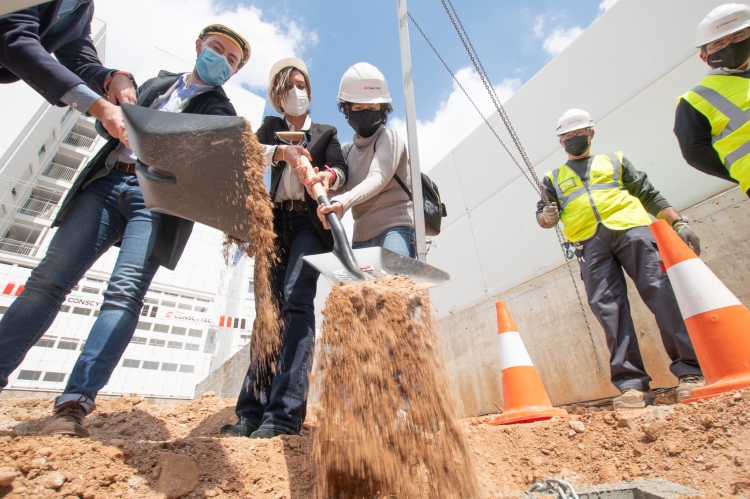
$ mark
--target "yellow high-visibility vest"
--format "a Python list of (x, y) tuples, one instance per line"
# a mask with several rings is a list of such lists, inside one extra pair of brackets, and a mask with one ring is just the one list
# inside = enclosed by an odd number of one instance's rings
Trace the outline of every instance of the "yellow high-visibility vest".
[(732, 178), (738, 181), (742, 190), (747, 193), (750, 187), (750, 79), (731, 75), (708, 75), (699, 84), (679, 98), (684, 99), (710, 121), (713, 146)]
[(596, 155), (590, 165), (589, 180), (585, 183), (568, 165), (563, 165), (546, 175), (551, 181), (557, 193), (557, 201), (561, 211), (560, 218), (564, 226), (563, 233), (570, 242), (579, 242), (593, 237), (599, 223), (613, 230), (625, 230), (633, 227), (650, 225), (651, 220), (639, 199), (631, 195), (624, 186), (622, 179), (622, 151), (606, 155)]

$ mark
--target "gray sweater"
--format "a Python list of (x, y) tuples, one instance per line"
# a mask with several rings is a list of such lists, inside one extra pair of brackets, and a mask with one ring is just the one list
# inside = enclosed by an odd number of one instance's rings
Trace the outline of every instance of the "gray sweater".
[(354, 220), (353, 242), (367, 241), (381, 234), (388, 229), (400, 226), (414, 228), (413, 204), (406, 193), (394, 179), (394, 173), (411, 189), (412, 182), (404, 143), (395, 131), (382, 126), (371, 137), (363, 138), (355, 133), (352, 144), (346, 144), (342, 149), (349, 168), (349, 173), (346, 183), (346, 192), (332, 198), (331, 202), (341, 202), (345, 212), (351, 208)]

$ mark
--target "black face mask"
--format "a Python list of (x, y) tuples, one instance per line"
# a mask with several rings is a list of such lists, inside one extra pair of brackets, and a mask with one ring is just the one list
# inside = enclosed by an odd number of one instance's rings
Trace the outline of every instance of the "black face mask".
[(720, 68), (735, 69), (741, 66), (747, 61), (750, 56), (750, 38), (742, 41), (730, 44), (725, 48), (707, 56), (707, 63), (712, 67), (717, 69)]
[(589, 138), (587, 134), (583, 136), (575, 136), (570, 138), (563, 141), (566, 152), (573, 156), (580, 156), (585, 153), (589, 146)]
[(375, 133), (382, 123), (382, 110), (377, 110), (365, 109), (367, 110), (353, 111), (349, 111), (348, 118), (348, 122), (359, 136), (366, 138), (371, 136)]

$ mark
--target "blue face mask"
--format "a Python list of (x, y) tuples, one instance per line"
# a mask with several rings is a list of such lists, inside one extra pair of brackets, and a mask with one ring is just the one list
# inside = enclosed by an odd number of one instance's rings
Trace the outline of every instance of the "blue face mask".
[(221, 86), (232, 76), (233, 72), (225, 57), (220, 55), (208, 47), (204, 46), (196, 61), (196, 67), (199, 77), (206, 83), (215, 86)]

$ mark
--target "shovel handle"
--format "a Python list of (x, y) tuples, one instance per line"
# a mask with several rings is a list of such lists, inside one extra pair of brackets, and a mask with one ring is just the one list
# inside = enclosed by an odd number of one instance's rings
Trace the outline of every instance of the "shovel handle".
[[(309, 180), (315, 176), (315, 172), (307, 157), (305, 156), (300, 156), (299, 161), (302, 165), (306, 167), (306, 179)], [(322, 196), (326, 196), (326, 192), (320, 182), (316, 182), (311, 188), (314, 198), (317, 199)]]

